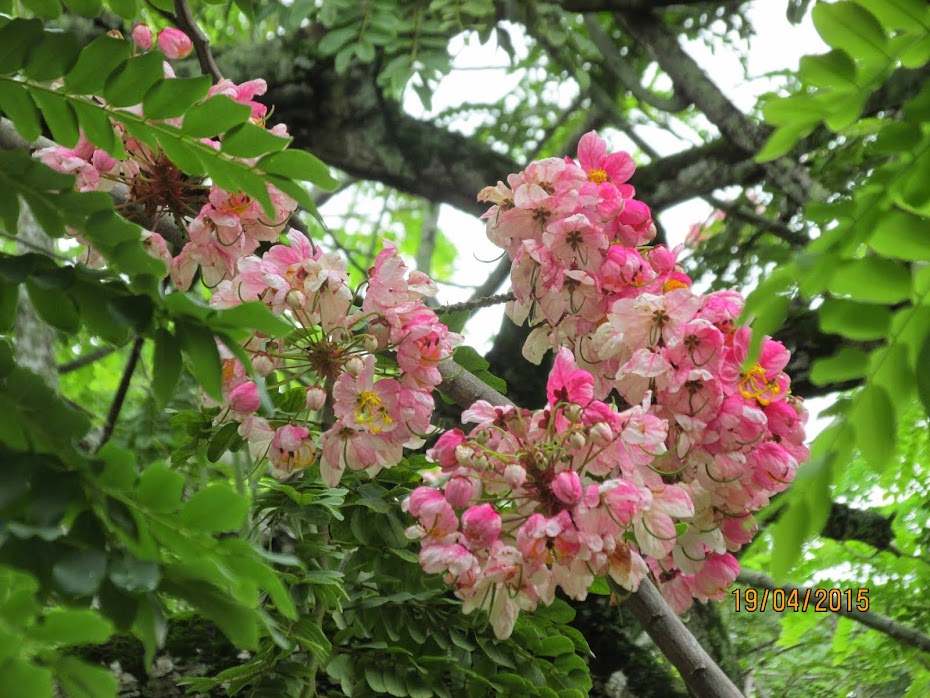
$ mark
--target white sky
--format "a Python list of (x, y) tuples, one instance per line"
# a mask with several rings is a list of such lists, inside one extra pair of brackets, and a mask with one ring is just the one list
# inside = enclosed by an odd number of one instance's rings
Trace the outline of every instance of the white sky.
[[(801, 25), (790, 25), (785, 16), (786, 1), (756, 0), (749, 9), (748, 18), (758, 33), (748, 41), (748, 80), (736, 54), (741, 48), (717, 47), (716, 54), (700, 41), (687, 42), (685, 49), (734, 103), (743, 111), (751, 111), (760, 95), (776, 90), (785, 83), (784, 77), (770, 74), (786, 70), (796, 70), (801, 55), (824, 52), (828, 48), (816, 33), (809, 16)], [(509, 95), (522, 78), (521, 74), (508, 74), (508, 56), (493, 39), (486, 45), (480, 45), (475, 37), (457, 37), (449, 49), (455, 56), (455, 70), (441, 82), (434, 94), (432, 112), (426, 112), (412, 90), (408, 89), (404, 102), (405, 110), (419, 118), (429, 118), (440, 111), (467, 103), (495, 103)], [(495, 266), (502, 251), (487, 240), (484, 226), (479, 220), (452, 207), (442, 205), (438, 227), (459, 250), (452, 282), (473, 285), (482, 282)], [(683, 241), (690, 225), (706, 220), (713, 207), (701, 200), (692, 200), (664, 210), (659, 216), (672, 246)], [(477, 311), (465, 328), (466, 342), (482, 353), (489, 349), (503, 317), (503, 306)], [(668, 155), (700, 144), (693, 133), (690, 140), (680, 140), (659, 127), (643, 127), (636, 131), (661, 155)], [(447, 303), (468, 300), (471, 290), (440, 284), (440, 302)], [(635, 147), (624, 135), (606, 130), (603, 135), (613, 149), (634, 151)], [(566, 108), (577, 93), (577, 86), (570, 81), (559, 88), (559, 101)], [(476, 123), (465, 118), (451, 124), (451, 128), (466, 133), (473, 132)], [(832, 402), (828, 397), (807, 402), (813, 416)], [(812, 419), (808, 427), (810, 439), (820, 432), (829, 420)], [(518, 53), (522, 49), (520, 27), (510, 25), (511, 33)], [(344, 210), (343, 197), (336, 197), (322, 211)], [(499, 179), (504, 180), (509, 173), (500, 172)]]

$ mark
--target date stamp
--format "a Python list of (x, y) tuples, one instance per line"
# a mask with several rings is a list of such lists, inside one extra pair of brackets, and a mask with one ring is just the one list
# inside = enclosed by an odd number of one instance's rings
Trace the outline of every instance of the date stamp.
[(796, 612), (805, 612), (810, 609), (816, 612), (865, 612), (869, 610), (869, 588), (846, 589), (832, 588), (784, 589), (760, 589), (733, 589), (736, 612), (762, 612), (768, 609), (778, 612), (790, 610)]

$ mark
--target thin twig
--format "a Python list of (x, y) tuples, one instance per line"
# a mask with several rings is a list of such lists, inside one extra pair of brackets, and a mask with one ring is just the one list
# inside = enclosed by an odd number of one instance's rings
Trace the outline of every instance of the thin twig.
[(35, 244), (3, 230), (0, 230), (0, 236), (16, 242), (17, 246), (21, 246), (63, 262), (71, 264), (74, 260), (49, 250), (44, 249), (39, 245)]
[(187, 0), (175, 0), (175, 23), (192, 41), (202, 72), (212, 77), (214, 84), (224, 79), (217, 65), (210, 49), (209, 40), (197, 24), (186, 1)]
[(106, 357), (115, 352), (119, 348), (110, 346), (106, 346), (94, 350), (86, 354), (68, 362), (59, 365), (57, 369), (60, 375), (72, 372), (80, 369)]
[(108, 442), (112, 435), (127, 394), (134, 373), (139, 361), (144, 338), (140, 336), (134, 340), (128, 361), (123, 372), (117, 391), (114, 396), (104, 427), (101, 439), (96, 449), (98, 451)]
[(475, 310), (515, 300), (515, 295), (512, 291), (508, 293), (478, 298), (464, 302), (439, 306), (434, 309), (437, 314), (452, 313), (463, 311)]

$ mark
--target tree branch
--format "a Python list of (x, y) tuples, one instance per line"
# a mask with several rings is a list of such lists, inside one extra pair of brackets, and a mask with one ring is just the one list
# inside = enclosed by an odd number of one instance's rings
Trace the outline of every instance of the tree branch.
[(712, 5), (717, 6), (737, 6), (745, 3), (749, 0), (556, 0), (564, 10), (583, 13), (608, 11), (612, 12), (619, 11), (643, 11), (674, 6)]
[(174, 5), (175, 9), (174, 22), (192, 41), (203, 74), (211, 76), (214, 84), (224, 79), (219, 69), (211, 52), (209, 39), (201, 29), (194, 18), (186, 0), (175, 0)]
[[(878, 613), (870, 611), (858, 611), (855, 607), (851, 610), (847, 609), (845, 604), (841, 604), (841, 610), (836, 614), (854, 620), (924, 652), (930, 653), (930, 637), (919, 630), (901, 623), (893, 619)], [(788, 583), (780, 585), (763, 573), (743, 568), (737, 578), (738, 582), (753, 587), (772, 590), (782, 589), (788, 592), (797, 591), (799, 596), (805, 597), (811, 589)]]
[(58, 365), (58, 371), (59, 375), (69, 373), (80, 369), (106, 357), (115, 352), (119, 348), (111, 346), (107, 346), (96, 349), (71, 361)]
[[(629, 597), (626, 602), (631, 611), (657, 646), (678, 670), (688, 686), (697, 695), (706, 698), (741, 698), (742, 694), (694, 638), (679, 618), (672, 612), (653, 583), (647, 578), (641, 582), (638, 591), (631, 594), (611, 582), (616, 594)], [(464, 408), (470, 407), (475, 400), (483, 399), (496, 406), (514, 405), (507, 397), (499, 393), (450, 359), (440, 363), (439, 368), (443, 381), (439, 389)]]
[(125, 367), (118, 387), (113, 399), (103, 430), (101, 438), (96, 447), (97, 452), (108, 442), (112, 435), (127, 394), (134, 373), (140, 358), (144, 338), (140, 336), (134, 340), (128, 361)]

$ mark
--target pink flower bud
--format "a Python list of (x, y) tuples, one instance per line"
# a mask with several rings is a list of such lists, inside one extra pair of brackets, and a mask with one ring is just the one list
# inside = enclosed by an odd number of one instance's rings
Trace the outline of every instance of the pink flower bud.
[(145, 24), (139, 23), (134, 26), (132, 30), (132, 38), (135, 43), (141, 50), (146, 51), (152, 48), (153, 42), (153, 37), (151, 29)]
[(508, 486), (513, 489), (521, 487), (525, 482), (527, 475), (525, 468), (517, 464), (510, 464), (504, 468), (504, 479)]
[(158, 38), (158, 47), (167, 58), (172, 59), (184, 58), (190, 54), (193, 48), (192, 40), (182, 31), (175, 28), (166, 28), (159, 33)]
[(310, 386), (306, 392), (306, 404), (307, 408), (313, 411), (317, 411), (322, 410), (325, 405), (327, 395), (325, 390), (319, 386)]
[(241, 384), (232, 390), (229, 395), (229, 403), (232, 410), (237, 413), (244, 415), (251, 414), (257, 411), (260, 405), (260, 399), (257, 385), (251, 380)]
[(573, 432), (569, 437), (569, 443), (573, 449), (581, 449), (585, 447), (587, 440), (583, 433), (577, 432)]
[(500, 534), (502, 526), (501, 518), (490, 504), (485, 503), (480, 505), (471, 507), (461, 515), (462, 529), (469, 542), (484, 547), (490, 547)]
[(360, 374), (365, 367), (364, 362), (358, 356), (350, 358), (345, 365), (345, 369), (351, 376), (356, 377)]
[(272, 442), (273, 446), (287, 452), (294, 452), (299, 450), (303, 444), (303, 442), (309, 435), (309, 429), (290, 424), (286, 424), (278, 429)]
[(108, 173), (116, 167), (117, 162), (114, 158), (104, 151), (98, 149), (94, 151), (91, 160), (93, 165), (100, 173)]
[(569, 470), (559, 473), (553, 480), (551, 486), (553, 494), (562, 502), (569, 505), (573, 505), (581, 499), (583, 492), (583, 488), (578, 473), (573, 470)]
[(442, 493), (431, 487), (422, 486), (415, 489), (405, 501), (403, 505), (404, 510), (408, 511), (413, 517), (419, 517), (423, 508), (432, 502), (443, 499)]
[(430, 461), (437, 463), (444, 469), (455, 469), (459, 464), (457, 458), (457, 447), (464, 442), (464, 434), (461, 429), (452, 429), (443, 433), (432, 448), (428, 450), (426, 455)]
[(614, 436), (610, 427), (606, 422), (598, 422), (590, 426), (590, 433), (591, 441), (597, 446), (602, 446), (608, 444), (613, 440)]
[(466, 507), (474, 494), (474, 487), (472, 483), (468, 478), (457, 476), (450, 479), (446, 485), (444, 490), (446, 499), (450, 505), (457, 509)]

